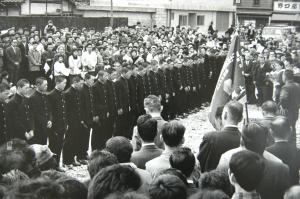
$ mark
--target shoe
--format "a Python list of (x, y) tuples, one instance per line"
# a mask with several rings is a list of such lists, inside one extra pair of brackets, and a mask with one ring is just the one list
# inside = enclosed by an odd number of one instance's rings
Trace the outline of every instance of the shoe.
[(83, 159), (78, 160), (79, 163), (83, 165), (87, 165), (88, 163), (88, 161)]
[(80, 166), (82, 165), (78, 162), (76, 161), (75, 161), (71, 164), (75, 167)]

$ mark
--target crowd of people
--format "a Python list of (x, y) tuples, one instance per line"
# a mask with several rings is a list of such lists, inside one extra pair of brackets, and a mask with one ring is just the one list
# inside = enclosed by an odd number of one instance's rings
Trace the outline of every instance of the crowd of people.
[[(285, 199), (299, 198), (299, 185), (300, 151), (295, 145), (296, 130), (295, 125), (299, 115), (300, 87), (295, 81), (299, 72), (300, 54), (300, 41), (293, 34), (285, 35), (282, 40), (264, 39), (252, 26), (248, 29), (230, 27), (222, 37), (210, 26), (206, 35), (190, 28), (146, 27), (138, 25), (134, 27), (107, 28), (102, 32), (98, 32), (93, 29), (64, 28), (58, 29), (50, 19), (43, 31), (37, 30), (35, 25), (29, 28), (9, 29), (1, 35), (0, 60), (1, 79), (0, 88), (0, 198), (11, 199), (25, 198), (116, 199), (121, 198), (136, 199), (186, 199), (240, 198)], [(263, 120), (247, 123), (240, 132), (238, 125), (243, 120), (243, 105), (236, 101), (230, 101), (223, 107), (218, 107), (216, 115), (217, 131), (206, 133), (203, 138), (196, 159), (190, 148), (184, 146), (185, 127), (175, 119), (210, 101), (230, 44), (230, 37), (234, 31), (239, 32), (242, 38), (241, 47), (248, 102), (262, 107)], [(80, 165), (87, 165), (90, 178), (87, 182), (81, 182), (66, 175), (64, 171)], [(92, 153), (88, 156), (90, 132)]]

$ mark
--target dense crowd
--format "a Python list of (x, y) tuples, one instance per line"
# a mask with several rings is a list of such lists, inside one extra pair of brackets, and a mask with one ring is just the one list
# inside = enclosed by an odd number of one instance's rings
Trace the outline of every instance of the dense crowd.
[[(282, 40), (264, 39), (259, 32), (252, 27), (229, 28), (221, 38), (211, 24), (206, 35), (190, 28), (144, 27), (139, 24), (134, 27), (107, 28), (102, 32), (98, 32), (93, 29), (63, 28), (56, 28), (50, 19), (43, 31), (37, 30), (35, 26), (29, 28), (9, 29), (1, 34), (0, 61), (1, 78), (0, 89), (0, 183), (0, 196), (7, 199), (29, 198), (112, 199), (119, 198), (184, 199), (189, 197), (193, 199), (234, 198), (290, 199), (299, 197), (300, 188), (290, 186), (299, 184), (300, 152), (295, 143), (295, 124), (299, 116), (300, 87), (295, 81), (299, 73), (300, 53), (300, 41), (292, 34), (284, 35)], [(239, 102), (230, 101), (223, 107), (219, 107), (216, 116), (217, 131), (205, 134), (196, 159), (190, 148), (184, 147), (185, 127), (174, 119), (183, 115), (209, 101), (211, 97), (230, 44), (230, 36), (238, 31), (242, 38), (241, 47), (248, 102), (261, 106), (264, 120), (247, 123), (240, 132), (237, 126), (243, 120), (243, 106)], [(65, 169), (87, 164), (90, 178), (87, 182), (80, 182), (64, 174)], [(88, 156), (90, 132), (92, 153)]]

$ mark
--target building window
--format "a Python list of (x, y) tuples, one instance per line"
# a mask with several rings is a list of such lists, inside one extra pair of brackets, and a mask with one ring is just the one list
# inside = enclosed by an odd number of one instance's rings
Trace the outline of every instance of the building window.
[(197, 26), (203, 26), (204, 24), (204, 17), (206, 16), (202, 15), (198, 15), (197, 18)]
[(260, 4), (260, 0), (254, 0), (254, 3), (252, 3), (256, 6), (258, 6)]
[(240, 4), (240, 0), (235, 0), (236, 5), (237, 4)]
[(185, 15), (179, 15), (179, 25), (182, 26), (187, 26), (187, 16)]

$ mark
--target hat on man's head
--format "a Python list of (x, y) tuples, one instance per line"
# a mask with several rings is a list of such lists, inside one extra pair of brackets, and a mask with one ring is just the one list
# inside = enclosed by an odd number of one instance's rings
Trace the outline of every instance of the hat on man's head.
[(55, 155), (49, 148), (47, 145), (44, 145), (34, 144), (30, 146), (33, 150), (35, 153), (36, 163), (39, 165), (43, 165), (45, 163)]

